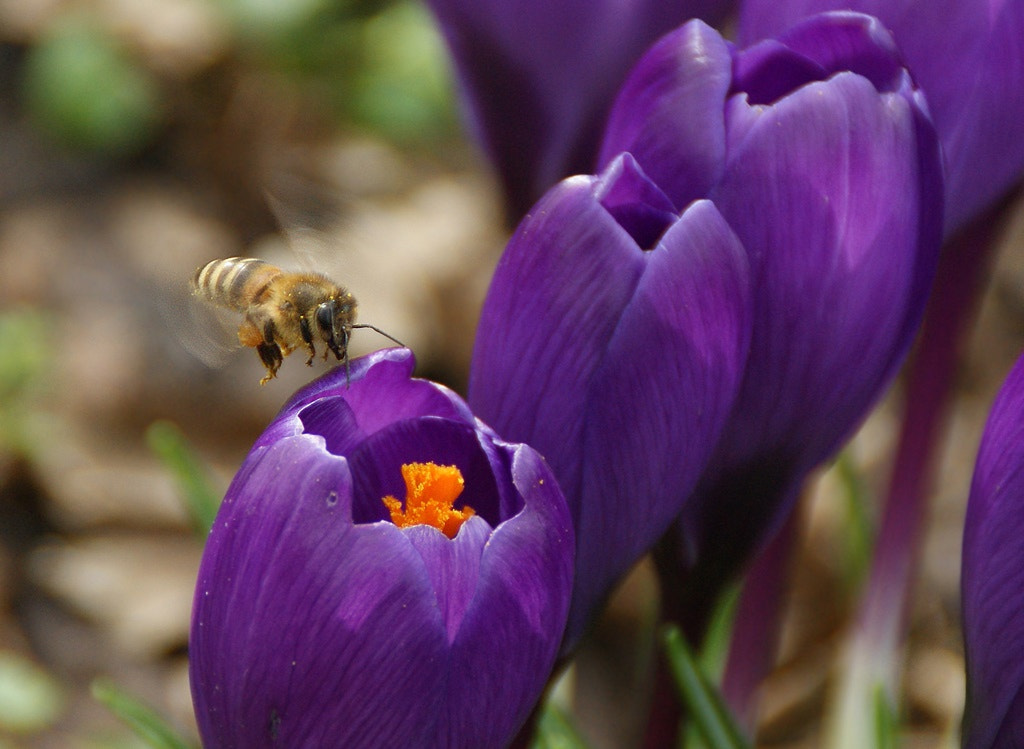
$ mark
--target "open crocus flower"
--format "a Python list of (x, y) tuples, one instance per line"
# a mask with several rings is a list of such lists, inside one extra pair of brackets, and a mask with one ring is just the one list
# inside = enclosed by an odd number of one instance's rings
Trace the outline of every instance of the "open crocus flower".
[(731, 407), (746, 355), (750, 324), (747, 256), (712, 202), (698, 200), (680, 212), (628, 154), (615, 159), (601, 175), (573, 177), (554, 187), (525, 217), (500, 260), (481, 316), (471, 369), (470, 402), (477, 413), (503, 433), (536, 446), (551, 465), (571, 507), (577, 541), (576, 580), (565, 648), (570, 650), (613, 585), (667, 529), (704, 468)]
[(453, 393), (435, 383), (409, 378), (414, 364), (408, 350), (390, 349), (352, 362), (350, 385), (341, 367), (298, 392), (258, 441), (228, 491), (206, 546), (196, 590), (190, 646), (191, 679), (197, 720), (205, 747), (480, 747), (505, 745), (512, 739), (542, 693), (557, 653), (567, 615), (573, 566), (573, 535), (567, 507), (551, 471), (532, 448), (500, 441)]
[(1011, 0), (743, 0), (739, 23), (741, 41), (750, 42), (777, 34), (800, 19), (826, 10), (849, 9), (877, 16), (892, 33), (917, 83), (925, 92), (946, 159), (946, 223), (949, 234), (976, 217), (1022, 179), (1024, 167), (1024, 1)]
[(961, 582), (963, 623), (967, 669), (967, 698), (963, 730), (964, 749), (1010, 749), (1024, 745), (1024, 660), (1020, 644), (1024, 641), (1024, 441), (1024, 358), (1020, 359), (1009, 376), (990, 412), (978, 455), (965, 520)]
[(428, 0), (451, 51), (470, 124), (483, 148), (498, 170), (513, 216), (518, 217), (551, 186), (567, 175), (592, 171), (604, 120), (616, 90), (633, 64), (656, 38), (691, 17), (701, 17), (710, 22), (722, 19), (732, 0), (501, 0)]
[(835, 13), (812, 18), (781, 36), (738, 52), (705, 24), (693, 21), (660, 41), (637, 65), (614, 106), (603, 148), (605, 160), (627, 150), (677, 206), (703, 196), (712, 200), (747, 252), (753, 281), (753, 325), (749, 357), (737, 400), (709, 470), (680, 518), (683, 567), (696, 567), (689, 584), (713, 594), (781, 521), (807, 472), (831, 455), (858, 424), (901, 362), (921, 317), (937, 259), (942, 225), (942, 179), (936, 138), (921, 95), (904, 68), (890, 35), (868, 15)]

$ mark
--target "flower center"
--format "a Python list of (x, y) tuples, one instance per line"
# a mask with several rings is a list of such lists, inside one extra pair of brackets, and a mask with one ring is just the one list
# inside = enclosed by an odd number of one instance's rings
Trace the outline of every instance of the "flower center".
[(455, 510), (453, 504), (464, 489), (464, 480), (457, 466), (442, 466), (430, 462), (403, 464), (401, 470), (406, 486), (406, 499), (404, 509), (402, 502), (390, 495), (381, 499), (390, 512), (392, 523), (401, 528), (417, 525), (429, 525), (441, 531), (450, 539), (454, 539), (463, 523), (476, 513), (470, 506), (463, 506), (462, 510)]

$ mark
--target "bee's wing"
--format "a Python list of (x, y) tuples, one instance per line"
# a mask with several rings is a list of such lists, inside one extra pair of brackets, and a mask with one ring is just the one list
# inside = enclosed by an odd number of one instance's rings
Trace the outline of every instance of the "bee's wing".
[[(454, 287), (456, 298), (474, 299), (477, 288), (485, 288), (489, 273), (481, 247), (502, 247), (505, 238), (492, 230), (498, 223), (487, 186), (471, 180), (440, 178), (419, 182), (395, 160), (391, 185), (384, 188), (365, 177), (366, 169), (347, 169), (345, 180), (336, 180), (324, 170), (331, 158), (309, 160), (301, 171), (302, 159), (293, 159), (274, 175), (267, 200), (290, 241), (292, 260), (276, 256), (280, 266), (318, 271), (350, 290), (357, 300), (357, 323), (374, 325), (417, 351), (430, 348), (446, 338), (440, 329)], [(360, 331), (349, 348), (353, 357), (392, 344), (369, 331)], [(352, 163), (366, 164), (366, 158), (355, 158)], [(360, 187), (359, 178), (368, 184)]]
[(301, 235), (306, 232), (314, 234), (327, 234), (344, 218), (350, 206), (350, 202), (336, 190), (315, 184), (300, 177), (292, 177), (277, 179), (275, 189), (267, 189), (264, 193), (267, 204), (282, 230), (289, 234), (295, 233)]
[[(357, 206), (353, 214), (339, 215), (334, 224), (323, 224), (316, 228), (291, 224), (283, 227), (281, 237), (269, 237), (260, 243), (259, 256), (286, 267), (295, 267), (323, 274), (352, 293), (357, 303), (357, 323), (369, 323), (404, 341), (401, 335), (392, 329), (409, 326), (400, 324), (401, 313), (408, 311), (409, 296), (402, 297), (389, 283), (390, 274), (384, 261), (385, 248), (364, 239)], [(361, 331), (354, 337), (349, 350), (355, 356), (396, 344)]]
[(215, 307), (191, 292), (186, 286), (184, 292), (185, 298), (180, 301), (180, 309), (176, 315), (174, 329), (183, 347), (204, 364), (213, 368), (220, 368), (226, 365), (241, 346), (238, 337), (238, 333), (241, 317), (238, 313)]
[(297, 265), (303, 270), (320, 272), (330, 276), (338, 268), (325, 266), (332, 253), (330, 238), (339, 224), (344, 224), (354, 200), (318, 173), (315, 165), (294, 152), (279, 159), (280, 163), (268, 175), (268, 186), (264, 192), (265, 200), (283, 234), (287, 237), (291, 258), (279, 257), (282, 267), (293, 268)]
[(280, 236), (263, 237), (253, 251), (256, 255), (287, 269), (320, 273), (346, 287), (352, 287), (354, 280), (349, 273), (345, 259), (354, 248), (338, 243), (339, 227), (346, 226), (353, 203), (350, 198), (320, 181), (294, 172), (282, 171), (275, 175), (274, 187), (265, 191), (265, 198), (280, 227)]

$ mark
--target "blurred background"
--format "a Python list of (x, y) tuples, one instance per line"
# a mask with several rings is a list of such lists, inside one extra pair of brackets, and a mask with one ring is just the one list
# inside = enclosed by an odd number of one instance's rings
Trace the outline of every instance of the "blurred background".
[[(391, 333), (416, 351), (419, 373), (464, 392), (476, 320), (490, 275), (508, 234), (495, 182), (461, 130), (443, 47), (423, 6), (400, 0), (0, 0), (0, 747), (143, 747), (90, 693), (92, 680), (103, 677), (154, 706), (182, 734), (195, 740), (187, 677), (187, 637), (192, 591), (201, 551), (172, 469), (150, 446), (172, 423), (183, 434), (214, 491), (221, 494), (256, 437), (295, 388), (326, 369), (320, 360), (309, 371), (299, 355), (286, 360), (278, 379), (261, 388), (262, 367), (253, 351), (225, 351), (217, 325), (191, 309), (186, 283), (196, 267), (215, 258), (251, 254), (291, 269), (317, 268), (349, 287), (360, 302), (360, 318)], [(957, 622), (960, 529), (978, 437), (994, 393), (1024, 344), (1024, 223), (1020, 210), (1004, 241), (962, 378), (924, 551), (908, 650), (906, 732), (909, 746), (941, 746), (955, 731), (963, 698), (962, 656)], [(761, 739), (765, 746), (816, 746), (829, 679), (868, 558), (877, 497), (883, 488), (899, 408), (898, 386), (844, 455), (810, 490), (802, 513), (807, 537), (797, 570), (778, 669), (765, 689)], [(595, 747), (632, 747), (642, 726), (657, 600), (651, 571), (642, 564), (621, 589), (569, 677), (576, 721)], [(370, 331), (357, 331), (354, 355), (390, 344)]]

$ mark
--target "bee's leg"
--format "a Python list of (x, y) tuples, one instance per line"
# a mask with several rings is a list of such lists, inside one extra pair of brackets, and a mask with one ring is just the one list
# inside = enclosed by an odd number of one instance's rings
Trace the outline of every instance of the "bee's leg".
[(262, 362), (267, 370), (267, 374), (261, 379), (260, 384), (264, 385), (276, 376), (276, 374), (283, 360), (283, 356), (279, 346), (275, 343), (270, 343), (264, 342), (257, 345), (256, 348)]
[(276, 372), (283, 360), (283, 356), (279, 348), (272, 340), (268, 342), (265, 338), (264, 332), (251, 316), (247, 316), (243, 321), (238, 332), (239, 341), (243, 346), (256, 348), (262, 362), (267, 370), (266, 376), (259, 382), (264, 386), (269, 380), (276, 376)]
[(313, 343), (312, 331), (308, 320), (304, 317), (300, 317), (300, 331), (303, 340), (306, 344), (309, 352), (309, 356), (306, 362), (306, 366), (311, 366), (316, 353), (315, 347)]
[(268, 344), (273, 344), (276, 342), (277, 334), (277, 328), (272, 318), (268, 317), (263, 322), (263, 328), (262, 326), (264, 342)]

